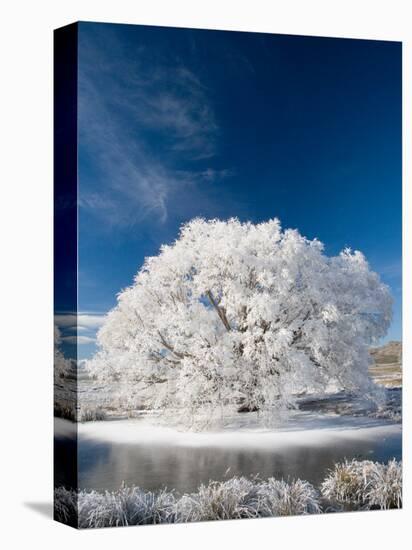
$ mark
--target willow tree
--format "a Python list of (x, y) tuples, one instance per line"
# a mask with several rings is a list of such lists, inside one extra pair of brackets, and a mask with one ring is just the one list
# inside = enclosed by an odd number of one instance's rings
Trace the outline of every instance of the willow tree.
[(276, 219), (257, 224), (231, 219), (227, 221), (194, 219), (182, 227), (178, 238), (173, 244), (162, 246), (158, 255), (146, 259), (133, 284), (119, 294), (117, 306), (110, 312), (98, 335), (99, 351), (88, 366), (103, 381), (121, 380), (125, 392), (132, 395), (137, 381), (156, 384), (158, 389), (147, 397), (147, 407), (159, 408), (166, 414), (178, 413), (190, 419), (197, 414), (231, 410), (264, 411), (273, 416), (291, 407), (298, 392), (323, 391), (327, 388), (366, 391), (371, 383), (368, 373), (370, 361), (369, 346), (385, 335), (390, 323), (392, 302), (388, 289), (371, 269), (361, 252), (345, 249), (336, 257), (325, 256), (322, 242), (305, 238), (296, 230), (283, 230)]

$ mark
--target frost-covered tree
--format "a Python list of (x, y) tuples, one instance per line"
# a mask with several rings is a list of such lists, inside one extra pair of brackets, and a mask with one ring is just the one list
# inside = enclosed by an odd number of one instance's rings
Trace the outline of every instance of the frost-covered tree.
[(391, 320), (392, 300), (388, 289), (370, 269), (364, 256), (347, 248), (335, 257), (325, 256), (321, 242), (305, 238), (296, 230), (282, 230), (278, 219), (257, 224), (231, 219), (227, 221), (195, 219), (182, 227), (178, 238), (173, 244), (162, 246), (158, 256), (148, 258), (135, 278), (134, 284), (120, 293), (117, 306), (110, 312), (98, 335), (100, 349), (89, 365), (94, 375), (105, 381), (118, 380), (132, 393), (136, 382), (156, 383), (157, 390), (148, 397), (148, 406), (169, 411), (179, 411), (186, 419), (204, 410), (219, 412), (231, 406), (243, 410), (266, 411), (273, 415), (292, 406), (296, 393), (311, 390), (323, 391), (332, 387), (364, 392), (371, 384), (368, 374), (370, 361), (369, 346), (385, 335)]
[(67, 376), (71, 368), (71, 364), (70, 360), (66, 358), (60, 348), (61, 344), (61, 334), (59, 329), (57, 325), (54, 325), (54, 376), (55, 382), (64, 377)]

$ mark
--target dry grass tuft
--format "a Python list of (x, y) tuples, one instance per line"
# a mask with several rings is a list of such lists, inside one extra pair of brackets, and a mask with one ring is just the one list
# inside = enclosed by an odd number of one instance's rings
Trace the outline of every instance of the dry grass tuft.
[(322, 484), (321, 491), (324, 497), (337, 502), (354, 504), (364, 509), (381, 508), (379, 509), (398, 508), (402, 507), (402, 464), (393, 459), (387, 465), (369, 461), (361, 461), (353, 460), (336, 464)]

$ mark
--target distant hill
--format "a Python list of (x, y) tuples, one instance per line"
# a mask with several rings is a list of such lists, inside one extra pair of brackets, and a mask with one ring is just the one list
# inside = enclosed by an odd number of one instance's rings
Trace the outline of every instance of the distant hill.
[(369, 370), (371, 375), (377, 383), (388, 387), (401, 386), (402, 384), (402, 342), (396, 341), (391, 341), (384, 345), (384, 346), (373, 348), (370, 351), (375, 363)]

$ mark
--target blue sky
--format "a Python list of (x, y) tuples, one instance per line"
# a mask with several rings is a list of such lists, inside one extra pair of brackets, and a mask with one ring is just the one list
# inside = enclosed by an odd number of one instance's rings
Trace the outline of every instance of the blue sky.
[(121, 25), (80, 23), (79, 36), (79, 310), (89, 316), (81, 318), (79, 357), (88, 357), (94, 350), (94, 335), (104, 313), (115, 305), (117, 292), (131, 283), (145, 256), (156, 254), (161, 244), (175, 239), (181, 224), (195, 216), (227, 218), (233, 216), (257, 222), (278, 216), (284, 227), (295, 227), (306, 236), (324, 241), (327, 254), (337, 254), (345, 245), (364, 252), (371, 265), (391, 288), (395, 299), (394, 320), (387, 339), (401, 339), (401, 44), (392, 42), (336, 39)]

